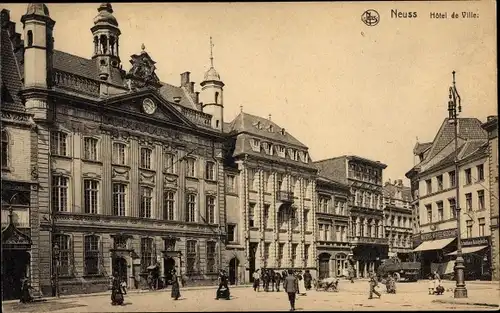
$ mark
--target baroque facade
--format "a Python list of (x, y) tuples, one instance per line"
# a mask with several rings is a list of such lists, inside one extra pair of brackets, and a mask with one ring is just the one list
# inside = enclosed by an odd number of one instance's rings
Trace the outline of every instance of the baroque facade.
[(7, 9), (1, 11), (2, 97), (2, 179), (10, 187), (2, 189), (2, 216), (13, 215), (12, 221), (2, 232), (4, 259), (2, 263), (3, 282), (16, 289), (22, 276), (29, 275), (34, 288), (46, 295), (53, 293), (54, 280), (58, 279), (59, 293), (89, 292), (107, 289), (109, 275), (115, 273), (127, 282), (130, 288), (143, 288), (148, 272), (158, 279), (158, 284), (167, 284), (174, 268), (185, 283), (212, 282), (217, 279), (217, 269), (224, 267), (225, 204), (223, 162), (222, 82), (212, 65), (207, 72), (200, 92), (196, 92), (187, 72), (181, 74), (181, 84), (175, 86), (162, 82), (155, 72), (155, 62), (142, 46), (142, 52), (131, 56), (131, 70), (123, 71), (119, 54), (121, 33), (111, 5), (107, 3), (99, 6), (91, 28), (93, 55), (86, 59), (54, 49), (54, 23), (45, 4), (29, 4), (21, 20), (24, 28), (24, 41), (16, 31)]
[[(466, 279), (487, 278), (490, 274), (490, 206), (486, 199), (489, 189), (489, 178), (487, 174), (489, 170), (487, 146), (487, 132), (481, 128), (481, 122), (475, 118), (459, 118), (458, 123), (458, 149), (455, 151), (454, 134), (454, 125), (445, 119), (433, 141), (428, 143), (417, 144), (414, 151), (419, 152), (420, 162), (405, 175), (419, 188), (414, 194), (418, 197), (419, 233), (414, 237), (415, 243), (414, 252), (418, 252), (418, 257), (422, 265), (422, 274), (426, 276), (437, 269), (442, 274), (452, 276), (454, 271), (453, 266), (456, 254), (457, 222), (456, 210), (457, 203), (461, 209), (461, 239), (466, 269), (465, 273)], [(460, 188), (459, 200), (456, 199), (456, 193), (457, 181)], [(458, 159), (458, 175), (456, 172), (455, 163)]]
[(385, 224), (385, 234), (389, 242), (389, 256), (396, 256), (403, 261), (409, 260), (412, 249), (412, 245), (413, 223), (414, 217), (412, 209), (410, 205), (411, 197), (410, 187), (403, 186), (403, 181), (400, 179), (393, 182), (389, 181), (385, 182), (383, 190), (383, 200)]
[(343, 156), (315, 162), (314, 164), (318, 170), (318, 174), (332, 180), (348, 185), (350, 190), (349, 207), (349, 220), (348, 237), (350, 244), (350, 256), (355, 264), (356, 277), (368, 277), (369, 270), (378, 268), (382, 260), (388, 258), (388, 240), (385, 235), (384, 222), (383, 197), (382, 175), (386, 165), (378, 161), (374, 161), (357, 156)]
[(310, 269), (314, 276), (316, 266), (315, 235), (315, 221), (316, 169), (312, 166), (307, 147), (300, 142), (284, 129), (268, 119), (241, 112), (234, 120), (224, 126), (227, 134), (226, 153), (226, 187), (228, 243), (226, 253), (229, 260), (229, 275), (231, 283), (253, 281), (252, 272), (261, 268), (283, 269), (287, 268), (302, 269)]
[(488, 162), (489, 170), (487, 175), (489, 176), (489, 192), (490, 216), (491, 244), (491, 254), (492, 280), (500, 280), (500, 256), (499, 243), (500, 239), (499, 234), (499, 204), (498, 163), (498, 116), (489, 116), (487, 122), (481, 126), (488, 132)]

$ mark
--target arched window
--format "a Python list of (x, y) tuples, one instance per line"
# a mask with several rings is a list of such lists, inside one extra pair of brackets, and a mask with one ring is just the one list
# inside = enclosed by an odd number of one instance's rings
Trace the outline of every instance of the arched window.
[(33, 35), (32, 30), (29, 30), (27, 34), (28, 47), (31, 47), (33, 44)]
[(218, 104), (219, 98), (219, 92), (215, 92), (215, 103)]
[(1, 160), (1, 164), (2, 168), (4, 168), (8, 166), (9, 145), (9, 138), (7, 132), (4, 130), (2, 130), (1, 133), (2, 147)]
[(101, 35), (100, 40), (101, 48), (101, 52), (102, 54), (106, 54), (107, 52), (108, 44), (107, 37), (105, 35)]
[(96, 36), (94, 36), (94, 54), (98, 54), (98, 37)]
[(109, 40), (110, 50), (111, 55), (116, 55), (115, 52), (115, 37), (111, 36), (110, 36)]

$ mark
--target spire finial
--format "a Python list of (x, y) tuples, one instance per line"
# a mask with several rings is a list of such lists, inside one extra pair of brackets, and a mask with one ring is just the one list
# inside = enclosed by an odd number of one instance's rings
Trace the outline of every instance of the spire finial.
[(240, 112), (243, 113), (243, 107), (244, 106), (240, 105)]
[(145, 46), (143, 42), (141, 45), (141, 49), (144, 53), (145, 49)]
[(456, 72), (454, 71), (452, 71), (453, 79), (453, 84), (455, 87), (455, 76)]
[(210, 59), (212, 69), (213, 67), (213, 48), (214, 46), (212, 41), (212, 37), (210, 35)]

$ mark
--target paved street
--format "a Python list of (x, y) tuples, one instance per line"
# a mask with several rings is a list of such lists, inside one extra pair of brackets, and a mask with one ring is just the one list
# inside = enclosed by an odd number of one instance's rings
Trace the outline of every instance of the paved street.
[[(110, 294), (75, 298), (67, 298), (26, 305), (15, 303), (8, 303), (3, 305), (4, 312), (46, 312), (55, 311), (59, 313), (66, 312), (119, 312), (142, 311), (255, 311), (281, 310), (287, 311), (289, 307), (285, 292), (263, 292), (255, 293), (250, 287), (231, 289), (232, 300), (214, 300), (215, 289), (187, 290), (181, 291), (182, 299), (174, 302), (170, 297), (170, 290), (157, 292), (131, 293), (125, 297), (125, 306), (110, 306)], [(357, 281), (353, 284), (341, 280), (339, 292), (308, 291), (306, 296), (300, 296), (295, 304), (298, 311), (320, 310), (324, 311), (333, 310), (392, 310), (396, 311), (409, 310), (493, 310), (497, 308), (484, 306), (433, 302), (433, 300), (453, 300), (452, 292), (447, 292), (442, 296), (428, 296), (427, 291), (427, 281), (422, 281), (415, 283), (399, 283), (397, 294), (386, 294), (383, 290), (381, 299), (367, 300), (368, 281)], [(499, 300), (499, 290), (497, 285), (490, 283), (477, 283), (468, 284), (469, 302), (494, 303)], [(453, 286), (454, 282), (444, 282), (444, 287), (449, 288)]]

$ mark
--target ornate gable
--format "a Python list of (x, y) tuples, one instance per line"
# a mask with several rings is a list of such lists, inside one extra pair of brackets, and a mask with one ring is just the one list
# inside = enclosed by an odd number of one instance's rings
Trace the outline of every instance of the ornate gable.
[(130, 82), (130, 87), (133, 89), (138, 88), (142, 88), (148, 85), (153, 86), (158, 88), (162, 86), (158, 77), (155, 73), (156, 68), (155, 66), (155, 62), (144, 49), (146, 48), (142, 44), (142, 50), (140, 54), (135, 54), (131, 56), (130, 62), (132, 65), (132, 67), (127, 74), (126, 77)]

